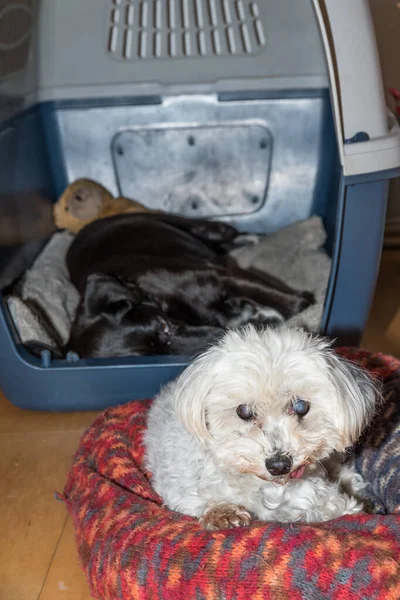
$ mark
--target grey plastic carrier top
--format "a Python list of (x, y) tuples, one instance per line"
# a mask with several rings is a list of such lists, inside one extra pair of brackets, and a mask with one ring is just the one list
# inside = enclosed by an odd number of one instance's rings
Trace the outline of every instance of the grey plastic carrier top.
[[(381, 250), (388, 180), (400, 173), (400, 129), (386, 109), (376, 46), (367, 0), (101, 0), (3, 0), (0, 4), (0, 212), (20, 215), (21, 243), (11, 246), (0, 240), (0, 276), (4, 282), (17, 263), (22, 271), (42, 249), (46, 239), (30, 240), (27, 207), (22, 194), (42, 190), (53, 202), (70, 182), (82, 176), (97, 180), (117, 195), (135, 197), (148, 206), (190, 216), (205, 216), (230, 222), (243, 231), (268, 233), (315, 214), (322, 216), (328, 235), (327, 249), (333, 260), (321, 331), (345, 343), (357, 344), (362, 336), (374, 289)], [(26, 408), (58, 410), (93, 409), (152, 395), (187, 364), (188, 357), (155, 357), (101, 360), (51, 360), (45, 351), (40, 360), (29, 354), (20, 342), (3, 297), (0, 306), (0, 385), (13, 403)]]

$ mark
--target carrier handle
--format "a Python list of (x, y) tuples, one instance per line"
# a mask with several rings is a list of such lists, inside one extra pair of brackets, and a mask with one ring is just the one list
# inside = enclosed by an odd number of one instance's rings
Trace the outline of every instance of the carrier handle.
[(358, 175), (380, 171), (400, 168), (400, 128), (396, 120), (386, 107), (377, 45), (368, 0), (312, 0), (320, 29), (327, 62), (337, 137), (341, 162), (345, 176)]

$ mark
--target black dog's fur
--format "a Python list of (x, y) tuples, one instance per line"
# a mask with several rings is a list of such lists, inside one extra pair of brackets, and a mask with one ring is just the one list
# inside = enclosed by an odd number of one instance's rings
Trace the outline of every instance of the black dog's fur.
[(262, 313), (262, 309), (270, 307), (278, 311), (285, 319), (301, 311), (313, 302), (313, 296), (306, 292), (298, 293), (272, 278), (268, 281), (227, 262), (224, 255), (240, 232), (224, 223), (188, 219), (174, 215), (132, 213), (96, 221), (85, 228), (78, 234), (68, 252), (67, 263), (71, 279), (81, 293), (81, 301), (66, 350), (76, 351), (82, 357), (102, 357), (159, 354), (192, 354), (202, 349), (221, 335), (225, 327), (239, 325), (245, 321), (261, 323), (277, 320)]

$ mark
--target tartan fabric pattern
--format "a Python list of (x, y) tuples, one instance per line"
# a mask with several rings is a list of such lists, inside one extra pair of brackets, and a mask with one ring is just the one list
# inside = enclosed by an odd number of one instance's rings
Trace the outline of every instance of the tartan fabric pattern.
[[(74, 523), (79, 557), (93, 596), (99, 600), (335, 600), (400, 600), (400, 514), (347, 516), (330, 522), (318, 524), (282, 524), (274, 522), (254, 522), (250, 527), (214, 532), (203, 531), (195, 519), (167, 510), (151, 487), (143, 465), (143, 437), (150, 400), (109, 409), (101, 414), (83, 436), (69, 473), (63, 496)], [(388, 439), (384, 438), (386, 427), (384, 419), (379, 419), (378, 433), (372, 426), (357, 449), (357, 466), (363, 474), (373, 478), (373, 491), (387, 512), (395, 512), (400, 502), (393, 469), (400, 471), (399, 433), (400, 429), (400, 362), (392, 358), (343, 348), (341, 354), (362, 364), (388, 384), (390, 409), (383, 409), (384, 418), (390, 417)]]

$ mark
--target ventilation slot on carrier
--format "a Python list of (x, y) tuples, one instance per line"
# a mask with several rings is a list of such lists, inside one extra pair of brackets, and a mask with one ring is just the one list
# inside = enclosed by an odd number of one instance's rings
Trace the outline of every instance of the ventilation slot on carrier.
[(126, 60), (179, 58), (252, 55), (257, 54), (266, 43), (264, 29), (259, 6), (262, 0), (112, 0), (110, 15), (108, 49), (111, 54)]

